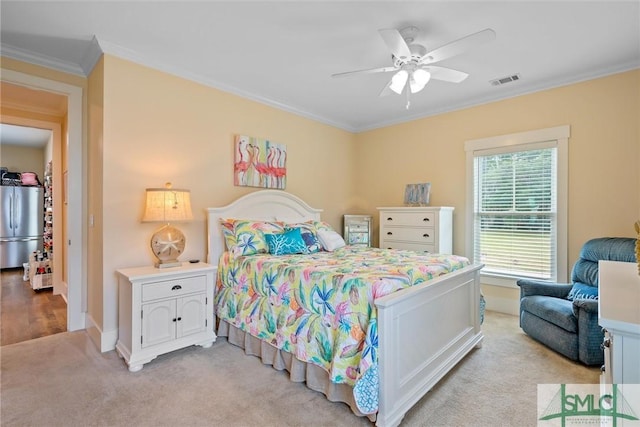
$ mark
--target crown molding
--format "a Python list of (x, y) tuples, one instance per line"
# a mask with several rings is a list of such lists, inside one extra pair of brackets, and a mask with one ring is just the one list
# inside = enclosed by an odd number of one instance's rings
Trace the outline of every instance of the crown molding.
[(89, 75), (103, 54), (104, 53), (101, 47), (97, 38), (94, 35), (90, 42), (88, 47), (87, 47), (79, 65), (82, 69), (85, 76)]
[(4, 43), (0, 43), (0, 51), (2, 55), (13, 59), (49, 68), (68, 73), (85, 77), (84, 71), (81, 66), (75, 63), (61, 60), (42, 54), (33, 52)]

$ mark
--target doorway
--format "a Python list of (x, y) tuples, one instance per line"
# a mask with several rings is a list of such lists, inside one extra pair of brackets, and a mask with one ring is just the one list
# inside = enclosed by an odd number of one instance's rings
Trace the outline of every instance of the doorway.
[[(64, 135), (60, 137), (60, 149), (66, 148), (66, 167), (63, 180), (62, 169), (56, 180), (61, 184), (59, 193), (65, 193), (65, 215), (61, 223), (65, 233), (53, 238), (61, 243), (58, 252), (61, 265), (57, 270), (62, 276), (60, 283), (63, 288), (61, 292), (64, 296), (67, 303), (67, 330), (72, 331), (85, 328), (87, 287), (86, 282), (86, 232), (84, 199), (83, 176), (83, 131), (82, 116), (83, 88), (10, 70), (2, 70), (2, 84), (7, 83), (29, 89), (42, 94), (55, 94), (64, 96), (66, 100), (66, 115)], [(37, 101), (30, 100), (32, 106), (37, 109)], [(3, 93), (3, 106), (5, 103), (5, 93)], [(3, 114), (3, 121), (8, 115)]]
[[(54, 232), (53, 225), (62, 226), (61, 218), (53, 209), (54, 193), (60, 189), (53, 185), (53, 155), (60, 150), (53, 147), (54, 143), (60, 144), (59, 137), (55, 138), (53, 130), (37, 127), (19, 126), (0, 122), (0, 162), (2, 167), (12, 178), (3, 179), (1, 189), (2, 199), (0, 228), (2, 269), (0, 279), (1, 346), (7, 345), (66, 331), (67, 307), (60, 284), (61, 273), (53, 274), (52, 269), (61, 267), (54, 265), (54, 235), (62, 235)], [(8, 99), (15, 98), (16, 92), (22, 89), (2, 83), (3, 92), (9, 92)], [(61, 104), (66, 102), (65, 97), (57, 96), (56, 101)], [(58, 111), (62, 117), (67, 114), (65, 108)], [(59, 124), (52, 123), (58, 134)], [(17, 174), (22, 174), (22, 179), (16, 180)], [(19, 203), (22, 199), (31, 201), (27, 203)]]

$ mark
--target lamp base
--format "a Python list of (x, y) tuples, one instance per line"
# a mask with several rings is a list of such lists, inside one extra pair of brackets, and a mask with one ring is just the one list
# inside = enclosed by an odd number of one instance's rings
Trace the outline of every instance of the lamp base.
[(168, 268), (181, 266), (182, 264), (177, 258), (181, 255), (184, 250), (186, 240), (183, 233), (178, 229), (168, 224), (155, 231), (151, 239), (151, 248), (156, 258), (155, 268)]
[(161, 269), (166, 268), (170, 268), (182, 266), (182, 262), (181, 262), (177, 260), (168, 260), (166, 261), (160, 261), (155, 263), (155, 267)]

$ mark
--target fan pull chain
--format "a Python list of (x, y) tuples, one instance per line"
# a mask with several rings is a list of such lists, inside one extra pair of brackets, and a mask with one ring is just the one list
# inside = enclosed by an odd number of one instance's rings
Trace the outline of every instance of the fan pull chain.
[(406, 108), (408, 110), (410, 106), (410, 91), (408, 85), (406, 88), (406, 95), (407, 99)]

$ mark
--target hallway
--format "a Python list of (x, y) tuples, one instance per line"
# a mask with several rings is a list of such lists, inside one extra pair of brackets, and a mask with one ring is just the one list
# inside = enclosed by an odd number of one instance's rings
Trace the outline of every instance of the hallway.
[(67, 331), (67, 306), (61, 295), (54, 295), (51, 288), (38, 291), (31, 289), (29, 281), (23, 281), (23, 270), (19, 268), (2, 270), (1, 274), (0, 303), (0, 323), (1, 335), (0, 346), (11, 344)]

